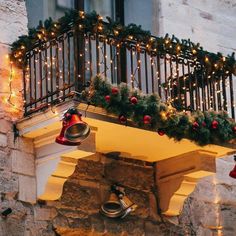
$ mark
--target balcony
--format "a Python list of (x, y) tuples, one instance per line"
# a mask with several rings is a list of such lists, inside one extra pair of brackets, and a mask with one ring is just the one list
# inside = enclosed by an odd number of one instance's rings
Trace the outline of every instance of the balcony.
[(105, 22), (95, 13), (84, 15), (84, 13), (77, 14), (73, 13), (69, 19), (65, 17), (60, 20), (59, 24), (51, 21), (46, 21), (44, 27), (42, 23), (33, 34), (34, 40), (28, 45), (24, 41), (24, 36), (17, 44), (25, 43), (21, 49), (13, 47), (12, 57), (20, 64), (24, 63), (24, 83), (25, 117), (49, 106), (68, 100), (73, 95), (73, 91), (81, 92), (86, 84), (96, 75), (104, 76), (112, 84), (117, 85), (124, 82), (134, 89), (139, 89), (144, 95), (155, 93), (160, 97), (162, 101), (171, 103), (177, 110), (204, 111), (210, 110), (219, 111), (226, 111), (230, 117), (235, 118), (235, 82), (233, 73), (235, 73), (235, 63), (234, 56), (224, 57), (220, 53), (214, 54), (203, 50), (198, 44), (194, 44), (188, 40), (180, 40), (175, 37), (170, 38), (167, 34), (164, 38), (158, 38), (150, 35), (150, 33), (133, 24), (125, 27), (113, 22)]
[[(235, 138), (234, 122), (235, 116), (235, 64), (234, 55), (226, 57), (220, 54), (214, 54), (203, 50), (199, 45), (187, 40), (180, 40), (175, 37), (166, 36), (162, 38), (155, 37), (148, 32), (133, 24), (125, 27), (109, 20), (105, 22), (102, 18), (94, 13), (72, 12), (57, 22), (47, 21), (42, 25), (30, 32), (30, 37), (26, 36), (21, 37), (13, 46), (13, 51), (11, 57), (23, 69), (24, 95), (24, 118), (16, 124), (22, 136), (33, 139), (36, 152), (37, 165), (38, 197), (45, 200), (54, 200), (61, 196), (63, 183), (73, 172), (78, 158), (89, 156), (96, 152), (107, 153), (118, 152), (124, 157), (154, 162), (163, 167), (160, 185), (160, 189), (165, 192), (165, 183), (173, 181), (174, 175), (178, 180), (168, 194), (169, 198), (166, 203), (165, 196), (163, 205), (168, 214), (178, 215), (186, 195), (168, 211), (169, 201), (174, 192), (180, 187), (183, 177), (189, 179), (189, 174), (195, 173), (194, 186), (197, 179), (215, 172), (215, 158), (224, 156), (235, 151), (233, 145), (225, 147), (218, 139), (222, 133), (214, 131), (211, 124), (214, 117), (225, 122), (229, 136)], [(217, 145), (204, 145), (211, 142), (200, 143), (201, 134), (191, 139), (198, 143), (196, 145), (184, 136), (182, 141), (177, 143), (160, 133), (159, 137), (155, 132), (150, 132), (151, 126), (142, 125), (141, 129), (137, 129), (137, 124), (129, 120), (121, 126), (116, 113), (108, 114), (104, 109), (89, 103), (87, 99), (82, 96), (84, 92), (92, 93), (88, 88), (95, 76), (106, 79), (106, 83), (116, 87), (125, 82), (133, 93), (138, 93), (141, 100), (153, 94), (157, 94), (165, 110), (168, 105), (177, 113), (184, 115), (196, 111), (223, 111), (234, 119), (229, 119), (225, 116), (214, 116), (204, 125), (203, 130), (209, 129), (211, 137), (216, 136)], [(61, 128), (61, 115), (71, 106), (79, 108), (92, 130), (93, 135), (79, 147), (63, 147), (53, 141)], [(186, 128), (187, 132), (194, 133), (199, 127), (193, 127), (188, 118)], [(179, 160), (178, 165), (171, 165)], [(167, 136), (172, 137), (170, 131)], [(199, 143), (204, 146), (200, 148)]]

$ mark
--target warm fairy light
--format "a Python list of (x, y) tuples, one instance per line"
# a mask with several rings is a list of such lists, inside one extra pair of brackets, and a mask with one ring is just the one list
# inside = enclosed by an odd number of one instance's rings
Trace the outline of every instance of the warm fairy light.
[(98, 28), (98, 30), (102, 31), (103, 30), (103, 26), (101, 25), (99, 25)]
[(119, 35), (119, 31), (118, 30), (114, 30), (114, 35), (117, 35), (115, 36)]
[(132, 37), (134, 36), (130, 35), (129, 34), (128, 39), (132, 40), (134, 38)]
[(209, 62), (209, 59), (206, 55), (205, 60), (205, 62)]
[(197, 52), (196, 49), (193, 49), (192, 52), (194, 54), (198, 53)]

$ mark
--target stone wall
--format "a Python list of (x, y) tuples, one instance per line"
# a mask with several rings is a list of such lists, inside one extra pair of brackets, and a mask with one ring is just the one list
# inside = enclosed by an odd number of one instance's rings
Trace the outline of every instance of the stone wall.
[(212, 1), (202, 0), (156, 0), (159, 4), (159, 21), (155, 28), (159, 28), (159, 34), (162, 36), (167, 33), (176, 35), (179, 38), (187, 39), (189, 38), (194, 42), (199, 43), (208, 50), (214, 52), (221, 52), (225, 54), (231, 53), (236, 50), (235, 44), (236, 30), (235, 26), (236, 16), (236, 2), (233, 0), (216, 0)]
[(204, 235), (208, 236), (213, 235), (217, 235), (234, 236), (236, 231), (236, 227), (235, 222), (236, 218), (236, 200), (235, 196), (236, 190), (236, 182), (234, 178), (229, 177), (229, 173), (233, 168), (235, 164), (233, 160), (233, 156), (228, 156), (221, 159), (216, 159), (216, 174), (213, 176), (207, 177), (199, 181), (194, 191), (188, 198), (185, 202), (182, 213), (179, 219), (180, 224), (183, 228), (184, 231), (190, 233), (191, 231), (196, 233), (196, 235)]
[[(10, 167), (8, 162), (11, 162), (12, 155), (5, 154), (3, 149), (0, 161), (2, 170), (3, 169), (0, 188), (1, 195), (0, 204), (0, 210), (2, 211), (9, 207), (14, 211), (6, 218), (0, 218), (0, 236), (24, 236), (79, 235), (133, 235), (137, 236), (146, 235), (173, 235), (181, 230), (176, 227), (171, 227), (162, 223), (157, 213), (157, 208), (156, 199), (152, 189), (154, 185), (153, 176), (153, 167), (150, 163), (130, 159), (126, 159), (112, 155), (106, 156), (98, 153), (89, 157), (79, 160), (75, 171), (65, 184), (62, 196), (58, 201), (38, 201), (36, 204), (28, 202), (28, 198), (33, 197), (32, 193), (21, 191), (21, 176), (27, 177), (26, 172), (23, 176), (13, 170), (14, 164)], [(101, 204), (108, 199), (110, 184), (119, 183), (123, 185), (130, 200), (138, 205), (136, 211), (124, 219), (109, 219), (101, 215), (99, 211)], [(23, 187), (29, 188), (29, 183), (23, 179)], [(14, 147), (10, 153), (21, 150)], [(22, 160), (19, 154), (17, 158)], [(31, 184), (32, 188), (34, 188), (34, 184)], [(24, 164), (28, 163), (25, 159)]]

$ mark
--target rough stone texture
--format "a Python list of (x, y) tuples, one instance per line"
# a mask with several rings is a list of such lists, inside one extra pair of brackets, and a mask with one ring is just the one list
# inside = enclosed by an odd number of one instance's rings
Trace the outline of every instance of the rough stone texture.
[(28, 154), (24, 152), (22, 152), (18, 150), (13, 150), (11, 151), (12, 165), (12, 171), (16, 173), (33, 176), (35, 175), (35, 166), (34, 157), (32, 154)]
[(0, 147), (6, 147), (7, 145), (7, 136), (4, 134), (0, 134)]
[(235, 220), (236, 222), (236, 206), (235, 191), (236, 193), (235, 179), (229, 177), (229, 171), (233, 169), (235, 163), (233, 161), (233, 156), (229, 156), (222, 159), (216, 159), (217, 173), (212, 177), (208, 177), (201, 180), (197, 185), (194, 191), (186, 200), (183, 209), (182, 213), (179, 218), (180, 223), (183, 229), (187, 232), (191, 232), (199, 236), (204, 235), (208, 236), (213, 235), (220, 235), (231, 236), (235, 235), (236, 229)]
[(27, 21), (28, 23), (25, 2), (22, 0), (18, 0), (14, 1), (10, 0), (0, 0), (0, 32), (5, 32), (0, 34), (0, 43), (9, 44), (16, 40), (17, 37), (21, 35), (27, 34)]
[(221, 52), (225, 54), (232, 53), (235, 49), (235, 42), (236, 30), (234, 22), (236, 21), (236, 4), (234, 0), (216, 0), (212, 1), (200, 0), (159, 0), (159, 20), (155, 28), (160, 28), (159, 32), (161, 36), (165, 35), (166, 33), (173, 34), (180, 38), (186, 39), (190, 38), (195, 43), (199, 42), (206, 49), (213, 52)]
[(36, 201), (36, 181), (35, 177), (20, 175), (19, 176), (19, 194), (18, 199), (25, 202), (35, 203)]

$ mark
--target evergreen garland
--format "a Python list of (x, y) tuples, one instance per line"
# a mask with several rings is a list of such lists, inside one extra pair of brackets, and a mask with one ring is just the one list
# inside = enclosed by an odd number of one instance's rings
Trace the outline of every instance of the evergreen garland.
[[(100, 77), (101, 76), (96, 76), (92, 81), (89, 90), (84, 90), (82, 94), (82, 99), (92, 105), (102, 107), (109, 113), (116, 114), (121, 123), (126, 123), (126, 119), (130, 120), (134, 124), (138, 127), (156, 131), (161, 135), (166, 134), (169, 138), (173, 138), (178, 141), (179, 141), (185, 138), (193, 141), (199, 145), (216, 144), (222, 144), (232, 139), (236, 138), (236, 124), (232, 118), (231, 120), (225, 112), (218, 112), (210, 111), (202, 112), (198, 111), (193, 113), (179, 112), (169, 104), (164, 103), (154, 94), (142, 96), (138, 90), (132, 90), (125, 84), (120, 84), (119, 87), (113, 87), (107, 80)], [(150, 118), (150, 122), (145, 123), (145, 118)]]
[(150, 32), (142, 29), (140, 25), (130, 24), (127, 26), (123, 26), (118, 22), (114, 22), (111, 18), (107, 17), (107, 22), (104, 22), (101, 16), (100, 16), (94, 11), (90, 13), (85, 13), (80, 11), (72, 10), (65, 13), (65, 15), (56, 22), (49, 18), (43, 23), (41, 20), (36, 28), (29, 29), (28, 35), (19, 36), (19, 39), (12, 44), (12, 51), (10, 57), (13, 62), (21, 67), (25, 66), (25, 53), (40, 45), (43, 48), (43, 43), (61, 36), (62, 34), (71, 30), (77, 30), (83, 33), (89, 33), (103, 36), (113, 38), (117, 43), (121, 43), (125, 42), (127, 48), (129, 48), (131, 42), (144, 45), (148, 53), (153, 54), (157, 53), (162, 54), (168, 53), (173, 55), (177, 55), (194, 60), (196, 60), (206, 67), (209, 74), (214, 73), (220, 75), (232, 73), (236, 74), (236, 65), (234, 53), (225, 57), (220, 53), (215, 54), (204, 50), (201, 46), (190, 41), (190, 39), (186, 40), (180, 40), (173, 35), (171, 38), (167, 33), (164, 37), (155, 37), (151, 36)]

